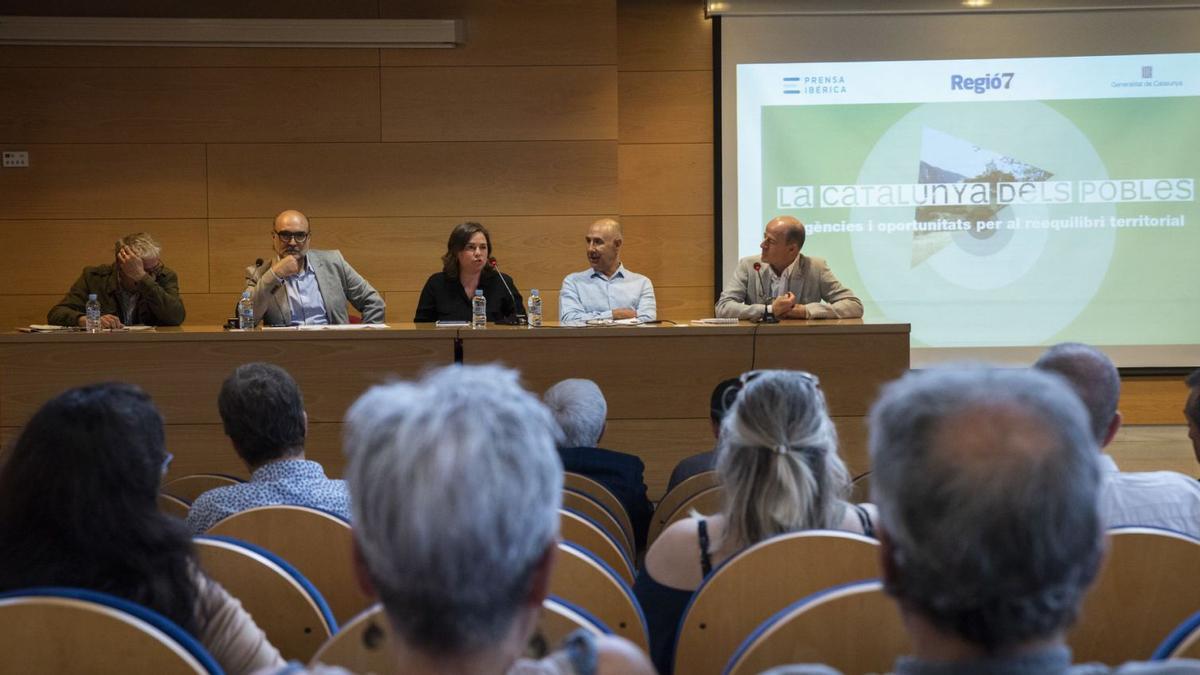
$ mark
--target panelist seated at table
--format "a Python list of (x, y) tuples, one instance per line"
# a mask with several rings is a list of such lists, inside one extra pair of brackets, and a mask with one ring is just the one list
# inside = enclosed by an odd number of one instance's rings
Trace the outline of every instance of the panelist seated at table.
[(113, 264), (86, 267), (61, 301), (48, 312), (47, 319), (48, 324), (67, 326), (84, 326), (86, 321), (86, 305), (89, 294), (95, 294), (101, 308), (101, 328), (121, 328), (126, 325), (180, 325), (185, 317), (185, 309), (180, 297), (177, 274), (161, 263), (161, 246), (148, 233), (135, 233), (124, 236), (114, 244), (115, 259)]
[(656, 320), (656, 303), (653, 285), (647, 277), (627, 270), (620, 260), (623, 237), (622, 227), (616, 219), (604, 218), (592, 223), (585, 238), (587, 256), (591, 269), (565, 276), (561, 286), (559, 322), (564, 325), (579, 326), (593, 320), (617, 320), (636, 319), (646, 322)]
[(478, 222), (464, 222), (455, 226), (449, 236), (446, 253), (442, 256), (443, 270), (430, 275), (422, 289), (413, 321), (417, 323), (441, 321), (470, 321), (472, 316), (472, 300), (477, 289), (482, 290), (486, 303), (487, 321), (492, 322), (515, 322), (516, 318), (524, 315), (522, 297), (513, 279), (495, 268), (490, 232)]
[(275, 218), (272, 234), (275, 259), (246, 269), (248, 287), (252, 290), (256, 324), (261, 321), (268, 326), (345, 324), (350, 323), (347, 301), (361, 313), (363, 323), (383, 323), (385, 319), (385, 303), (382, 297), (344, 258), (339, 250), (310, 250), (312, 239), (309, 221), (302, 212), (286, 209)]
[(717, 316), (755, 321), (775, 319), (822, 319), (857, 318), (863, 316), (863, 305), (850, 288), (842, 286), (823, 259), (800, 254), (805, 241), (805, 226), (795, 217), (778, 215), (766, 224), (760, 256), (750, 256), (740, 259), (733, 276), (718, 299), (715, 310)]

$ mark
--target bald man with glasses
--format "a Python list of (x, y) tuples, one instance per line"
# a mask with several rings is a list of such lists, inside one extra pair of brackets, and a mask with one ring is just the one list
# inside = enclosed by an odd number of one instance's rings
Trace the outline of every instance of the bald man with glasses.
[(361, 314), (364, 323), (383, 323), (385, 319), (385, 303), (381, 295), (345, 260), (340, 251), (310, 249), (312, 239), (309, 221), (302, 212), (286, 209), (275, 218), (272, 233), (275, 256), (272, 260), (247, 268), (247, 280), (254, 303), (256, 324), (260, 321), (269, 326), (345, 324), (350, 322), (347, 304), (353, 305)]

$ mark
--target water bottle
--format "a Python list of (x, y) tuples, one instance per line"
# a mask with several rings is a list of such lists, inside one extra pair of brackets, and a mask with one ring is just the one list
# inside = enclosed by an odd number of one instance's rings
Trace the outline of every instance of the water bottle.
[(100, 333), (101, 308), (97, 298), (97, 294), (88, 294), (88, 299), (85, 306), (86, 318), (85, 324), (87, 333)]
[(541, 327), (543, 324), (543, 318), (542, 301), (538, 289), (534, 288), (530, 290), (530, 296), (528, 300), (528, 325), (531, 327)]
[(472, 329), (482, 329), (486, 328), (486, 300), (481, 289), (475, 289), (474, 296), (472, 302), (472, 320), (471, 325)]
[(255, 323), (254, 307), (250, 290), (245, 290), (237, 305), (238, 323), (239, 330), (253, 330)]

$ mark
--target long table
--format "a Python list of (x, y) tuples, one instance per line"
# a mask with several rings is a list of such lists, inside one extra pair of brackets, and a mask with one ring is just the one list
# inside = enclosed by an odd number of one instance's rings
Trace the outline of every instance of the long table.
[(175, 455), (171, 476), (212, 470), (246, 476), (222, 429), (215, 402), (222, 381), (238, 364), (268, 360), (289, 370), (302, 388), (309, 420), (308, 456), (324, 464), (331, 475), (340, 475), (345, 463), (339, 448), (344, 411), (368, 386), (391, 379), (412, 377), (429, 368), (445, 364), (501, 362), (521, 370), (524, 385), (539, 393), (561, 378), (584, 377), (598, 382), (609, 404), (608, 426), (601, 445), (642, 456), (652, 499), (661, 495), (673, 464), (685, 456), (712, 448), (713, 438), (708, 419), (709, 395), (716, 382), (755, 368), (802, 368), (818, 374), (842, 439), (842, 453), (855, 474), (866, 470), (864, 415), (879, 386), (908, 369), (909, 325), (842, 320), (786, 323), (781, 325), (596, 327), (588, 328), (489, 326), (487, 330), (439, 329), (429, 325), (394, 324), (385, 329), (225, 331), (216, 326), (189, 326), (140, 332), (38, 334), (0, 333), (0, 438), (8, 440), (43, 402), (68, 387), (115, 379), (139, 384), (153, 396), (165, 418), (169, 448)]

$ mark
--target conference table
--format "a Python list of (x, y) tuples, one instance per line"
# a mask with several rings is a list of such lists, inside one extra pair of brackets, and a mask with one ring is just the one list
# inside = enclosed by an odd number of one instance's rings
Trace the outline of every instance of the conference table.
[(867, 470), (864, 417), (880, 386), (909, 368), (909, 324), (873, 323), (857, 319), (712, 326), (692, 324), (569, 328), (550, 324), (537, 328), (490, 325), (482, 330), (436, 327), (431, 324), (390, 324), (385, 328), (228, 331), (216, 326), (186, 326), (137, 331), (0, 334), (0, 437), (6, 444), (42, 403), (67, 388), (100, 381), (124, 381), (140, 385), (154, 398), (166, 422), (168, 448), (174, 455), (170, 477), (208, 471), (247, 475), (223, 432), (215, 401), (223, 380), (241, 363), (266, 360), (288, 369), (302, 389), (309, 421), (307, 456), (324, 464), (330, 476), (340, 475), (344, 466), (340, 440), (345, 411), (369, 386), (395, 379), (416, 377), (430, 368), (460, 362), (468, 364), (500, 363), (519, 370), (524, 385), (538, 394), (560, 379), (579, 377), (596, 380), (608, 399), (608, 420), (601, 446), (640, 455), (646, 463), (646, 478), (652, 500), (661, 496), (674, 463), (689, 455), (712, 448), (714, 441), (708, 416), (710, 392), (719, 381), (755, 369), (779, 368), (802, 369), (818, 375), (841, 439), (843, 456), (855, 475)]

